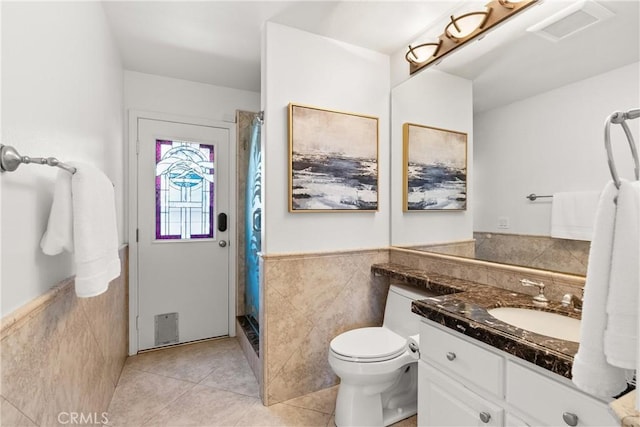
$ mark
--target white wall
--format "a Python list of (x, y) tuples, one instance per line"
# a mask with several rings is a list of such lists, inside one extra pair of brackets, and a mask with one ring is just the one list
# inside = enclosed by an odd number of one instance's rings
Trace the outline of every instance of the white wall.
[[(15, 146), (21, 154), (33, 156), (54, 156), (64, 161), (80, 161), (92, 163), (105, 171), (115, 186), (120, 241), (124, 241), (123, 214), (123, 134), (122, 64), (99, 2), (2, 2), (2, 143)], [(47, 291), (52, 285), (73, 274), (70, 255), (46, 256), (40, 251), (39, 242), (45, 229), (52, 200), (53, 184), (57, 171), (46, 166), (22, 165), (17, 171), (1, 174), (2, 208), (2, 313), (6, 314)]]
[(222, 121), (234, 121), (236, 109), (251, 111), (258, 111), (260, 104), (260, 94), (256, 92), (240, 90), (154, 75), (130, 71), (125, 71), (124, 83), (125, 101), (125, 108), (174, 114), (178, 115)]
[[(264, 138), (264, 229), (263, 252), (267, 254), (326, 251), (387, 247), (389, 243), (389, 103), (390, 84), (389, 57), (372, 51), (273, 23), (266, 23), (264, 35), (262, 65), (262, 99), (265, 113)], [(332, 110), (344, 111), (379, 117), (379, 211), (375, 213), (366, 212), (342, 213), (288, 213), (289, 166), (288, 161), (289, 146), (288, 137), (288, 103), (304, 104)]]
[(474, 191), (474, 171), (473, 158), (474, 146), (472, 92), (472, 85), (471, 81), (435, 70), (425, 70), (415, 75), (410, 79), (395, 87), (392, 92), (391, 151), (392, 160), (391, 197), (391, 244), (398, 246), (414, 245), (470, 239), (473, 233), (473, 207), (468, 203), (466, 211), (455, 211), (403, 212), (403, 137), (402, 128), (404, 123), (418, 124), (467, 133), (467, 200), (472, 200), (478, 196)]
[[(524, 199), (527, 194), (551, 195), (563, 191), (600, 191), (610, 177), (604, 145), (603, 131), (605, 119), (614, 111), (623, 111), (640, 106), (640, 65), (636, 63), (505, 106), (475, 115), (475, 197), (471, 200), (475, 215), (474, 230), (537, 235), (550, 235), (551, 199), (539, 199), (534, 202)], [(620, 126), (615, 124), (611, 132), (617, 168), (621, 176), (632, 179), (633, 169), (629, 148)], [(496, 228), (500, 216), (509, 217), (511, 227), (505, 230)], [(640, 137), (640, 119), (629, 122), (637, 142)]]

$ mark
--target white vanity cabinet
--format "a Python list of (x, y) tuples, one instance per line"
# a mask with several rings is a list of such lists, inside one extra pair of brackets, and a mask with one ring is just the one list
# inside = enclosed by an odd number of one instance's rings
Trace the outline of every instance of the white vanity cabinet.
[(610, 412), (606, 403), (580, 392), (567, 381), (555, 374), (543, 370), (525, 361), (425, 319), (421, 325), (418, 400), (418, 426), (507, 426), (511, 427), (532, 426), (615, 426), (619, 424)]

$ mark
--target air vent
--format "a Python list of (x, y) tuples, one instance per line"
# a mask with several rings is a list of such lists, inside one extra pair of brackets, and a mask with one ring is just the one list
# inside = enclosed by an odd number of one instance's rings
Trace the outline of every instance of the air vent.
[(174, 313), (170, 313), (160, 314), (155, 316), (155, 347), (159, 346), (171, 344), (179, 342), (178, 323), (178, 312)]
[(599, 22), (606, 20), (614, 15), (612, 12), (594, 1), (587, 0), (575, 4), (562, 10), (541, 22), (528, 28), (527, 31), (531, 32), (549, 40), (556, 42), (579, 32)]

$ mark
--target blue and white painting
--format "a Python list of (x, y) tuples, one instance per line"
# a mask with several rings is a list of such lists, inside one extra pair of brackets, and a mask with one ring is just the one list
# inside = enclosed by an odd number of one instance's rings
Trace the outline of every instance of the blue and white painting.
[(376, 211), (378, 207), (378, 118), (345, 113), (341, 113), (291, 104), (290, 109), (291, 180), (290, 197), (290, 211)]
[(405, 211), (446, 210), (465, 210), (467, 205), (467, 162), (466, 143), (467, 135), (464, 133), (405, 123), (404, 134), (404, 158), (407, 169), (405, 173)]

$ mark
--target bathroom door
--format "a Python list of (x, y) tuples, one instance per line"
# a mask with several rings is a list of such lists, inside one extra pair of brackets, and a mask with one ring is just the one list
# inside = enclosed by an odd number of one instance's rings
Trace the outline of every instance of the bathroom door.
[(141, 350), (229, 334), (229, 247), (228, 243), (229, 229), (225, 215), (229, 214), (229, 147), (230, 141), (229, 128), (189, 124), (141, 118), (138, 122), (137, 186), (138, 200), (138, 260), (138, 349)]

